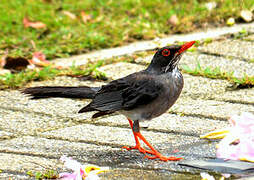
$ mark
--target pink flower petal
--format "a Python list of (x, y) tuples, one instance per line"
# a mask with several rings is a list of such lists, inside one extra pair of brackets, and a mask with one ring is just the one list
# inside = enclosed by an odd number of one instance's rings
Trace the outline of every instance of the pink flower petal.
[(254, 161), (254, 115), (253, 115), (249, 113), (242, 113), (241, 116), (232, 116), (229, 121), (232, 126), (230, 130), (230, 132), (218, 145), (217, 153), (217, 157), (236, 160), (241, 160)]

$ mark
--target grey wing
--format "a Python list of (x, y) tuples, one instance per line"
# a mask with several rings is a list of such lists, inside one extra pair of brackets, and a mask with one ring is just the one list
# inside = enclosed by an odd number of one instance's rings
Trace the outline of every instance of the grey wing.
[(160, 92), (163, 86), (159, 84), (154, 80), (155, 79), (145, 76), (139, 79), (133, 78), (125, 78), (113, 81), (107, 85), (102, 87), (102, 88), (96, 95), (92, 102), (87, 106), (83, 108), (80, 112), (94, 111), (113, 112), (120, 110), (130, 110), (135, 108), (149, 103), (158, 97)]

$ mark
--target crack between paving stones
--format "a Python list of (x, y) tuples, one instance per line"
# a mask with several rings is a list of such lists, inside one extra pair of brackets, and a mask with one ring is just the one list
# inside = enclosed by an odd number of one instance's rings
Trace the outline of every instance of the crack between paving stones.
[(211, 97), (212, 98), (207, 98), (207, 100), (214, 100), (224, 102), (235, 104), (251, 105), (254, 105), (254, 102), (250, 102), (238, 100), (231, 100), (223, 99), (219, 100), (215, 98)]
[(213, 53), (208, 51), (201, 50), (197, 50), (197, 52), (199, 52), (201, 54), (213, 56), (219, 57), (223, 57), (228, 60), (231, 61), (231, 59), (235, 58), (236, 59), (240, 61), (243, 61), (248, 63), (252, 63), (251, 60), (251, 59), (239, 57), (230, 55), (225, 55), (217, 53)]
[(16, 151), (8, 150), (0, 150), (0, 153), (10, 154), (19, 155), (23, 155), (33, 157), (40, 157), (50, 159), (55, 159), (53, 160), (57, 159), (59, 159), (53, 156), (40, 154), (29, 153)]
[(33, 178), (29, 176), (25, 173), (18, 171), (6, 170), (2, 170), (1, 174), (0, 175), (4, 173), (7, 173), (9, 175), (10, 173), (10, 177), (8, 176), (10, 179), (12, 176), (13, 175), (19, 175), (28, 177)]

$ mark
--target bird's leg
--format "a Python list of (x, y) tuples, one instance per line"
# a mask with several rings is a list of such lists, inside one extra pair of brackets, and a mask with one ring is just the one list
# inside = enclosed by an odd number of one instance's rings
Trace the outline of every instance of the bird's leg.
[[(170, 157), (166, 157), (164, 156), (155, 149), (153, 147), (144, 137), (140, 132), (139, 123), (139, 121), (134, 121), (134, 125), (130, 119), (128, 119), (131, 127), (133, 131), (134, 137), (136, 142), (136, 146), (132, 147), (122, 147), (128, 150), (134, 149), (138, 149), (140, 152), (144, 153), (148, 153), (153, 155), (155, 156), (151, 156), (145, 155), (145, 158), (152, 159), (157, 159), (157, 158), (163, 161), (169, 161), (167, 160), (173, 161), (177, 161), (182, 159), (184, 158)], [(140, 144), (139, 139), (143, 141), (151, 150), (151, 151), (145, 149), (140, 146)]]
[(138, 125), (136, 125), (136, 121), (134, 121), (134, 126), (133, 128), (133, 124), (132, 120), (128, 119), (130, 125), (133, 132), (133, 134), (135, 139), (136, 145), (132, 147), (123, 146), (122, 148), (126, 149), (127, 150), (138, 149), (140, 152), (146, 154), (144, 153), (154, 154), (154, 152), (152, 151), (146, 150), (145, 148), (141, 147), (138, 137), (135, 132), (134, 129), (136, 130), (137, 128), (139, 132), (139, 124), (137, 120)]
[[(139, 138), (150, 148), (153, 153), (154, 156), (150, 156), (146, 155), (145, 158), (152, 159), (157, 159), (157, 158), (163, 161), (177, 161), (182, 159), (184, 158), (170, 157), (166, 157), (164, 156), (155, 149), (153, 147), (143, 136), (139, 131), (138, 133), (137, 131), (136, 136)], [(150, 154), (152, 154), (151, 152)]]

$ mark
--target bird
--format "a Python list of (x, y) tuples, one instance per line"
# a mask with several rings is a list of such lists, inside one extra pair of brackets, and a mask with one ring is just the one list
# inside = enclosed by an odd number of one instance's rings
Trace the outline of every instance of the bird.
[[(68, 98), (91, 99), (90, 103), (78, 111), (78, 113), (82, 113), (94, 111), (92, 118), (95, 118), (110, 114), (117, 112), (125, 116), (128, 120), (133, 133), (136, 144), (135, 146), (131, 147), (124, 146), (123, 149), (130, 150), (135, 149), (144, 154), (144, 157), (150, 159), (158, 159), (162, 161), (177, 161), (184, 158), (172, 157), (174, 156), (168, 157), (164, 156), (151, 145), (140, 132), (139, 122), (150, 120), (163, 114), (176, 102), (182, 90), (184, 84), (183, 77), (178, 67), (178, 64), (184, 52), (192, 46), (196, 41), (185, 42), (183, 45), (171, 45), (160, 48), (156, 51), (150, 63), (146, 69), (140, 71), (112, 81), (105, 85), (98, 87), (79, 86), (75, 87), (70, 86), (66, 87), (62, 86), (44, 86), (30, 87), (23, 90), (23, 93), (30, 95), (31, 99), (51, 98), (56, 97)], [(141, 140), (150, 148), (148, 149), (141, 146)]]

